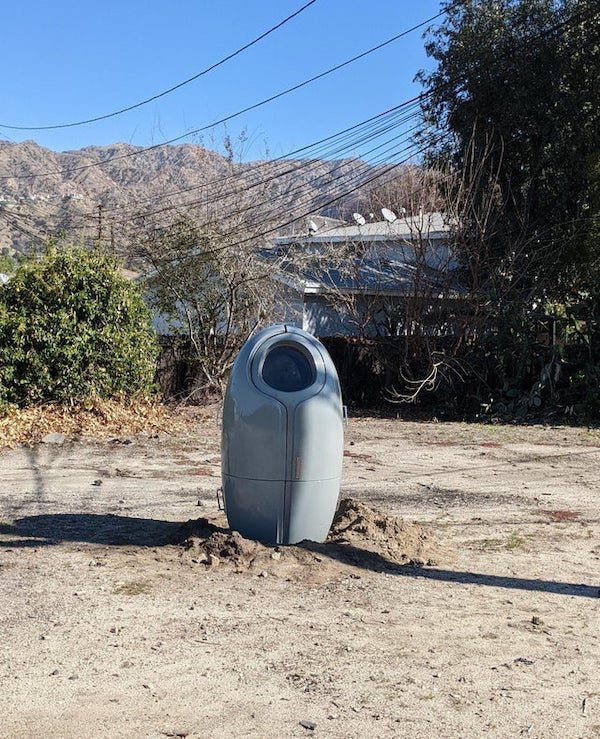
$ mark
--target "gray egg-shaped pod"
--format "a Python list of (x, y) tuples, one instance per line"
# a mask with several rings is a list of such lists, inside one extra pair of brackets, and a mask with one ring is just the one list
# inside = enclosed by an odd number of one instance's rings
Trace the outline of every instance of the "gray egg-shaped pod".
[(276, 325), (262, 330), (245, 343), (233, 365), (224, 400), (222, 439), (222, 483), (224, 504), (229, 526), (245, 537), (271, 544), (293, 544), (303, 540), (321, 542), (326, 539), (336, 510), (340, 486), (343, 455), (343, 411), (340, 387), (336, 369), (325, 347), (311, 334), (292, 326)]

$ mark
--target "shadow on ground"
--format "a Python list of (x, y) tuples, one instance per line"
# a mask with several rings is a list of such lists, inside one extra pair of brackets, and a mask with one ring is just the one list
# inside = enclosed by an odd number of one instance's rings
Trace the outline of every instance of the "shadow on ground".
[[(0, 548), (11, 549), (50, 546), (67, 541), (113, 546), (124, 545), (146, 547), (155, 547), (183, 544), (192, 536), (205, 540), (216, 533), (226, 535), (231, 533), (228, 529), (214, 525), (203, 518), (185, 523), (105, 514), (49, 514), (21, 518), (10, 524), (0, 524)], [(415, 566), (411, 563), (404, 565), (389, 561), (379, 554), (347, 543), (334, 542), (318, 543), (305, 541), (297, 546), (300, 550), (353, 567), (392, 575), (453, 583), (557, 594), (598, 599), (600, 595), (600, 584), (593, 585), (536, 579), (482, 574), (473, 572), (430, 567)]]
[(375, 571), (407, 577), (446, 582), (520, 590), (593, 598), (600, 599), (600, 584), (593, 586), (589, 585), (537, 579), (491, 575), (459, 570), (453, 570), (427, 566), (416, 566), (412, 564), (400, 565), (388, 561), (376, 553), (365, 551), (353, 546), (332, 543), (318, 544), (311, 542), (303, 542), (301, 546), (325, 556), (334, 557), (345, 563)]
[(185, 524), (170, 521), (131, 517), (108, 514), (50, 514), (24, 517), (16, 520), (12, 525), (0, 524), (0, 535), (19, 537), (20, 541), (7, 539), (0, 542), (1, 548), (15, 548), (23, 546), (41, 546), (58, 544), (65, 541), (78, 542), (106, 545), (161, 546), (180, 543), (187, 537)]

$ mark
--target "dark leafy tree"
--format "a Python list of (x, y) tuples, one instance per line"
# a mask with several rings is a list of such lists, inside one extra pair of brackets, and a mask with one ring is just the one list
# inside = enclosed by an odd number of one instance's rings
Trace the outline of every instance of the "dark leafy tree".
[(600, 7), (595, 0), (467, 0), (461, 3), (446, 2), (447, 14), (445, 22), (430, 34), (426, 52), (438, 63), (433, 72), (420, 76), (429, 92), (423, 97), (424, 138), (439, 141), (440, 131), (449, 134), (435, 148), (435, 157), (460, 169), (468, 156), (485, 152), (494, 180), (481, 182), (482, 190), (473, 194), (475, 206), (478, 198), (489, 200), (489, 188), (493, 186), (504, 211), (493, 239), (492, 259), (485, 266), (492, 270), (505, 263), (515, 243), (529, 244), (513, 267), (522, 287), (547, 292), (566, 288), (590, 256), (588, 234), (592, 220), (591, 183), (589, 162), (600, 150)]

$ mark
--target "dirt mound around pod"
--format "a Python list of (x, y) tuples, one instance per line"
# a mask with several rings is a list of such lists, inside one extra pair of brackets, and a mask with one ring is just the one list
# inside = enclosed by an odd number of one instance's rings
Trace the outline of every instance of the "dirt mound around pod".
[(237, 532), (225, 529), (203, 518), (196, 521), (191, 521), (184, 525), (187, 534), (182, 546), (198, 561), (213, 566), (226, 562), (237, 567), (248, 568), (259, 556), (267, 554), (268, 547), (255, 540), (246, 539)]
[(270, 546), (254, 540), (246, 539), (235, 531), (231, 531), (219, 521), (212, 522), (205, 518), (189, 521), (181, 527), (173, 543), (178, 543), (182, 548), (181, 556), (195, 564), (202, 564), (208, 568), (231, 569), (237, 572), (249, 571), (261, 577), (273, 576), (294, 580), (326, 581), (338, 576), (351, 567), (378, 571), (403, 565), (419, 566), (439, 564), (445, 553), (431, 535), (418, 524), (410, 523), (375, 510), (355, 500), (349, 498), (341, 501), (326, 542), (320, 543), (306, 541), (296, 545)]
[(385, 561), (397, 564), (418, 566), (439, 564), (444, 555), (442, 548), (435, 542), (432, 534), (416, 523), (409, 523), (371, 508), (363, 503), (347, 497), (340, 502), (328, 538), (328, 543), (344, 547), (351, 551), (354, 558), (370, 554), (378, 557)]

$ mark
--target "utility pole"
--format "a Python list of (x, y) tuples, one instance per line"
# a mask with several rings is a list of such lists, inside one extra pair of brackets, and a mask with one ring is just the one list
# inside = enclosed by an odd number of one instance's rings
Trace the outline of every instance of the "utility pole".
[(98, 242), (100, 242), (102, 237), (102, 211), (103, 207), (102, 203), (98, 203), (98, 227), (97, 238)]

